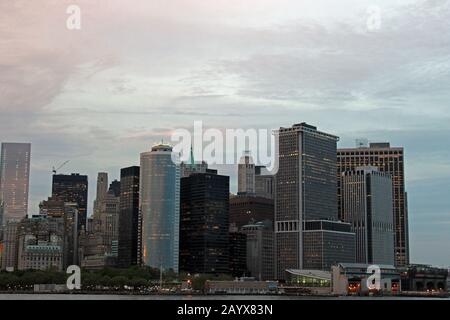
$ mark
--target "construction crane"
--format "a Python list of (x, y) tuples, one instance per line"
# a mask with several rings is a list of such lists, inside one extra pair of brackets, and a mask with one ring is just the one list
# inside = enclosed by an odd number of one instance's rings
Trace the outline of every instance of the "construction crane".
[(56, 168), (53, 165), (52, 171), (54, 175), (56, 175), (58, 170), (59, 170), (63, 167), (68, 163), (71, 161), (69, 160), (66, 161)]

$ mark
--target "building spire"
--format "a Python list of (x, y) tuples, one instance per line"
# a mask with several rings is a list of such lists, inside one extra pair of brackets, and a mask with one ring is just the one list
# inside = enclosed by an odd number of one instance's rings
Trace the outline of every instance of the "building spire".
[(195, 163), (194, 159), (193, 148), (191, 143), (190, 154), (190, 159), (189, 159), (191, 167), (192, 165), (193, 167)]

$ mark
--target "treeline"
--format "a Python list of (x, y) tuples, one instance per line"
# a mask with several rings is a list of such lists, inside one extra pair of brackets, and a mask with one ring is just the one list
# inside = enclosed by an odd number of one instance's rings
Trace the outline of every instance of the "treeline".
[[(132, 290), (140, 290), (151, 289), (159, 286), (160, 278), (160, 270), (155, 268), (134, 266), (128, 269), (107, 268), (96, 271), (90, 271), (82, 270), (81, 277), (81, 282), (82, 290), (121, 290), (125, 289)], [(26, 270), (28, 271), (0, 272), (0, 290), (33, 290), (35, 284), (66, 284), (69, 274), (55, 270), (37, 271), (39, 270)], [(163, 272), (162, 278), (164, 287), (169, 289), (180, 285), (182, 281), (190, 280), (192, 290), (203, 290), (206, 280), (232, 280), (233, 278), (228, 275), (191, 275), (184, 273), (177, 274), (171, 270)]]

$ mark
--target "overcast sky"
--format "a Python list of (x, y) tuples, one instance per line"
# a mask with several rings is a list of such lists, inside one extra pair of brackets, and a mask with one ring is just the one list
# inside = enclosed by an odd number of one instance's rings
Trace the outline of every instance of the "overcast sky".
[[(366, 137), (371, 141), (390, 141), (392, 145), (405, 147), (412, 262), (450, 266), (450, 1), (380, 0), (245, 0), (38, 0), (10, 0), (0, 2), (0, 141), (32, 142), (32, 158), (30, 212), (37, 213), (39, 202), (50, 195), (52, 167), (70, 159), (63, 172), (80, 172), (90, 176), (90, 202), (94, 200), (95, 180), (97, 171), (108, 171), (112, 178), (117, 178), (121, 167), (138, 164), (140, 153), (162, 138), (168, 139), (173, 130), (180, 127), (191, 128), (195, 120), (201, 120), (207, 128), (274, 128), (304, 121), (341, 137), (340, 146), (353, 146), (356, 138)], [(81, 12), (81, 30), (68, 30), (66, 7), (73, 3), (79, 5)], [(368, 7), (376, 5), (381, 11), (380, 29), (367, 28)], [(236, 183), (234, 172), (232, 176), (233, 191)]]

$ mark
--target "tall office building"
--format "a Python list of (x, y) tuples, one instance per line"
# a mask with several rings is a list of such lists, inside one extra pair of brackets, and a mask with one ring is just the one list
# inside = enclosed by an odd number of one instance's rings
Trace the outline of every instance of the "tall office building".
[(107, 254), (112, 254), (113, 244), (118, 241), (119, 227), (120, 205), (120, 192), (116, 191), (120, 188), (120, 184), (118, 181), (114, 181), (110, 186), (107, 193), (104, 197), (99, 203), (98, 213), (96, 218), (93, 219), (95, 224), (98, 219), (99, 230), (103, 238), (105, 249)]
[(351, 223), (352, 229), (356, 235), (356, 262), (366, 264), (375, 264), (394, 265), (394, 240), (393, 219), (392, 196), (392, 179), (388, 174), (380, 172), (374, 167), (362, 167), (352, 171), (348, 171), (341, 174), (341, 216), (344, 221)]
[(238, 194), (255, 194), (255, 165), (249, 151), (245, 151), (244, 155), (240, 159), (238, 166)]
[[(350, 233), (350, 224), (332, 223), (322, 223), (322, 221), (338, 221), (336, 190), (337, 186), (336, 167), (336, 145), (339, 137), (318, 131), (317, 128), (302, 122), (289, 128), (280, 128), (278, 132), (279, 144), (279, 168), (276, 176), (275, 219), (276, 265), (276, 272), (279, 279), (285, 278), (285, 269), (326, 269), (331, 262), (355, 262), (351, 256), (354, 251), (354, 233)], [(329, 262), (317, 264), (310, 253), (316, 251), (323, 255), (318, 259)], [(331, 260), (326, 256), (332, 251), (334, 252)], [(325, 234), (331, 238), (319, 238)], [(314, 220), (318, 223), (306, 223)]]
[(274, 248), (274, 241), (273, 222), (265, 220), (253, 223), (243, 226), (241, 230), (246, 236), (247, 241), (246, 260), (247, 268), (251, 276), (261, 281), (269, 280), (273, 280), (275, 276), (274, 268), (275, 264), (274, 259), (275, 255)]
[(142, 231), (143, 263), (147, 266), (166, 270), (171, 269), (178, 273), (179, 257), (179, 236), (180, 196), (180, 167), (172, 161), (172, 146), (161, 143), (152, 147), (150, 152), (141, 153), (140, 192), (140, 209), (142, 216)]
[[(399, 267), (405, 266), (409, 264), (409, 245), (408, 222), (407, 199), (407, 194), (405, 190), (404, 149), (401, 147), (391, 147), (389, 143), (371, 143), (367, 148), (364, 144), (357, 148), (351, 148), (339, 149), (337, 152), (338, 164), (338, 178), (340, 178), (341, 173), (354, 170), (358, 167), (371, 166), (377, 167), (380, 171), (388, 174), (392, 177), (393, 191), (394, 229), (395, 245), (395, 264)], [(342, 195), (340, 182), (338, 184), (338, 199), (339, 209), (342, 205), (341, 199)]]
[(94, 216), (95, 218), (98, 214), (99, 208), (103, 199), (105, 198), (108, 191), (108, 173), (104, 172), (100, 172), (98, 173), (97, 182), (97, 187), (96, 198), (94, 202)]
[(54, 200), (58, 200), (70, 203), (76, 203), (78, 208), (78, 229), (79, 231), (83, 229), (86, 230), (87, 209), (88, 197), (88, 177), (85, 175), (81, 175), (77, 173), (74, 173), (70, 175), (57, 174), (53, 175), (52, 192), (52, 197)]
[(180, 270), (192, 273), (229, 273), (229, 176), (218, 175), (216, 170), (209, 170), (205, 173), (194, 173), (187, 177), (181, 178), (181, 187), (180, 236)]
[(0, 204), (3, 204), (3, 223), (5, 223), (11, 219), (23, 219), (28, 213), (29, 179), (30, 171), (31, 143), (2, 143), (1, 147), (0, 170)]
[(66, 202), (64, 205), (64, 214), (63, 221), (64, 225), (63, 238), (63, 245), (64, 249), (63, 254), (63, 263), (64, 269), (71, 265), (79, 265), (79, 228), (78, 230), (79, 222), (78, 224), (79, 213), (78, 204), (74, 203)]
[(120, 203), (119, 230), (118, 267), (126, 268), (132, 265), (139, 265), (141, 262), (141, 234), (140, 229), (141, 227), (139, 209), (140, 167), (136, 166), (121, 169), (121, 180)]

